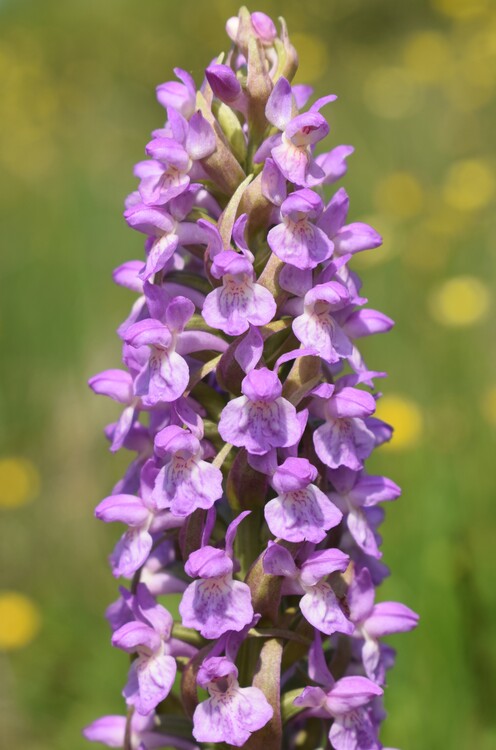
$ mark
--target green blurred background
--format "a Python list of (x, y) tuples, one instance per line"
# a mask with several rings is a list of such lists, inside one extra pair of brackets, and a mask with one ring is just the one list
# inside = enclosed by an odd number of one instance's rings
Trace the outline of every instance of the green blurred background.
[[(117, 407), (91, 395), (84, 382), (97, 370), (120, 365), (116, 326), (127, 313), (133, 295), (112, 285), (111, 268), (142, 253), (142, 240), (125, 226), (121, 216), (123, 199), (135, 186), (131, 166), (142, 157), (150, 130), (161, 125), (165, 115), (154, 99), (154, 85), (171, 78), (174, 65), (191, 70), (198, 84), (207, 63), (227, 45), (223, 22), (238, 9), (233, 0), (146, 0), (0, 0), (0, 183), (3, 238), (0, 304), (1, 389), (0, 398), (0, 510), (1, 532), (0, 631), (0, 746), (42, 750), (83, 749), (80, 728), (103, 713), (122, 712), (120, 693), (127, 669), (127, 659), (111, 648), (103, 610), (117, 593), (105, 559), (120, 531), (94, 522), (92, 510), (120, 475), (129, 456), (110, 456), (101, 428), (116, 417)], [(350, 143), (357, 147), (344, 183), (352, 198), (352, 220), (369, 219), (385, 237), (384, 249), (354, 259), (371, 303), (398, 321), (392, 334), (365, 342), (368, 365), (389, 371), (380, 414), (398, 428), (393, 442), (373, 459), (371, 470), (389, 475), (404, 487), (403, 499), (389, 508), (384, 530), (384, 558), (394, 573), (382, 588), (381, 598), (399, 598), (422, 614), (418, 631), (391, 639), (400, 652), (386, 692), (385, 744), (409, 750), (490, 750), (496, 747), (495, 636), (496, 594), (495, 579), (496, 514), (493, 506), (496, 387), (494, 336), (495, 253), (496, 3), (492, 0), (267, 0), (252, 9), (285, 16), (302, 63), (298, 80), (312, 83), (319, 94), (335, 92), (340, 98), (329, 110), (332, 126), (329, 144)]]

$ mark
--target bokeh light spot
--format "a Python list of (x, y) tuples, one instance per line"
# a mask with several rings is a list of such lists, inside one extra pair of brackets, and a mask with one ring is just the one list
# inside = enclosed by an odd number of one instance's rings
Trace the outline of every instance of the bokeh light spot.
[(432, 0), (432, 4), (435, 9), (447, 16), (457, 20), (467, 20), (471, 18), (475, 18), (485, 13), (493, 0)]
[(25, 595), (16, 592), (2, 591), (0, 595), (0, 650), (14, 650), (28, 645), (35, 637), (40, 629), (41, 619), (38, 607)]
[(317, 36), (304, 33), (291, 33), (291, 43), (295, 46), (298, 51), (299, 61), (298, 75), (300, 80), (311, 82), (315, 81), (322, 77), (329, 68), (328, 49), (324, 41)]
[(381, 398), (378, 402), (376, 416), (388, 423), (394, 428), (393, 439), (384, 446), (392, 450), (401, 450), (412, 447), (418, 443), (423, 430), (423, 416), (420, 407), (413, 401), (407, 397), (399, 394), (389, 394)]
[(475, 34), (471, 35), (467, 40), (461, 62), (461, 68), (460, 72), (469, 85), (477, 87), (484, 87), (492, 91), (496, 82), (496, 30), (494, 26), (488, 25)]
[(487, 288), (479, 279), (468, 276), (459, 276), (447, 280), (434, 290), (430, 298), (430, 310), (436, 321), (444, 325), (452, 327), (460, 327), (469, 326), (477, 322), (484, 317), (488, 310), (490, 302), (490, 296)]
[(422, 208), (423, 202), (423, 191), (420, 184), (413, 174), (403, 171), (399, 171), (388, 175), (378, 182), (374, 192), (374, 200), (377, 210), (389, 216), (400, 219), (407, 219), (418, 214)]
[(39, 492), (40, 484), (40, 477), (37, 469), (29, 460), (19, 457), (7, 457), (0, 459), (0, 508), (13, 508), (24, 505), (35, 498)]
[(483, 416), (491, 425), (496, 426), (496, 385), (494, 385), (485, 391), (481, 399), (480, 404), (481, 412)]
[(448, 205), (459, 210), (470, 211), (484, 208), (490, 201), (494, 193), (495, 181), (491, 169), (480, 159), (461, 160), (454, 164), (449, 171), (443, 189), (444, 199)]
[(421, 83), (436, 83), (444, 79), (449, 72), (451, 64), (450, 48), (444, 36), (434, 31), (423, 31), (412, 34), (405, 44), (403, 55), (405, 66), (409, 69), (414, 77)]
[(410, 72), (400, 67), (381, 67), (372, 71), (366, 79), (363, 94), (365, 103), (372, 113), (385, 118), (398, 119), (410, 115), (418, 108), (419, 98), (418, 87)]

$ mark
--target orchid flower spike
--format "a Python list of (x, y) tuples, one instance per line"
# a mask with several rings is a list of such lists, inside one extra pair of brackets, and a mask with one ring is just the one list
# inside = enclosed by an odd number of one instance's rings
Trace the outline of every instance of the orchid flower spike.
[(360, 339), (391, 330), (394, 321), (368, 305), (352, 263), (356, 252), (380, 252), (381, 237), (371, 226), (354, 220), (345, 188), (338, 187), (327, 201), (322, 190), (345, 176), (353, 146), (335, 143), (326, 150), (336, 98), (332, 93), (312, 102), (312, 88), (293, 82), (299, 61), (282, 18), (279, 27), (265, 12), (243, 9), (226, 23), (229, 51), (207, 63), (202, 81), (181, 68), (155, 91), (167, 117), (155, 130), (134, 173), (138, 181), (125, 203), (124, 221), (144, 238), (144, 252), (118, 266), (113, 280), (137, 296), (119, 331), (123, 362), (90, 378), (91, 391), (118, 403), (114, 423), (105, 429), (112, 451), (131, 450), (133, 459), (124, 476), (95, 508), (96, 519), (121, 525), (122, 534), (109, 558), (112, 575), (122, 579), (119, 597), (107, 610), (112, 646), (131, 656), (120, 715), (105, 715), (90, 722), (83, 733), (86, 739), (123, 750), (235, 748), (254, 750), (297, 750), (307, 721), (312, 725), (304, 750), (381, 750), (380, 731), (387, 671), (394, 663), (394, 651), (381, 639), (416, 627), (418, 616), (403, 603), (383, 601), (376, 590), (387, 573), (378, 528), (384, 517), (382, 504), (399, 498), (400, 489), (391, 479), (368, 472), (366, 465), (375, 448), (392, 437), (392, 427), (374, 416), (379, 395), (374, 382), (386, 374), (367, 368), (360, 350)]

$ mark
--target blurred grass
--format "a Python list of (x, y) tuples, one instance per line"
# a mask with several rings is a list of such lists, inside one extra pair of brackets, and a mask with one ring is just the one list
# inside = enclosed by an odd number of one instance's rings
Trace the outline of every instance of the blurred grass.
[[(393, 572), (380, 596), (403, 600), (422, 614), (418, 631), (391, 639), (400, 652), (386, 695), (385, 743), (404, 749), (490, 750), (496, 746), (494, 538), (496, 529), (492, 464), (494, 454), (496, 361), (494, 345), (495, 237), (496, 8), (490, 0), (439, 0), (399, 3), (392, 0), (317, 0), (312, 3), (264, 1), (257, 9), (286, 17), (302, 56), (301, 81), (308, 77), (319, 93), (336, 92), (340, 98), (330, 111), (332, 144), (351, 143), (357, 148), (344, 183), (351, 194), (352, 220), (371, 219), (386, 238), (385, 249), (355, 259), (371, 303), (398, 321), (394, 333), (363, 345), (369, 366), (391, 373), (382, 390), (389, 398), (389, 416), (398, 424), (398, 443), (379, 451), (369, 470), (387, 473), (404, 487), (403, 499), (389, 507), (384, 530), (384, 558)], [(102, 612), (117, 593), (105, 562), (118, 531), (93, 522), (92, 508), (118, 478), (127, 458), (109, 456), (100, 428), (117, 414), (112, 405), (91, 397), (84, 384), (90, 373), (119, 363), (119, 346), (113, 331), (127, 312), (132, 296), (112, 286), (110, 272), (115, 265), (142, 254), (141, 242), (121, 221), (122, 199), (136, 185), (130, 170), (141, 157), (149, 131), (160, 124), (164, 114), (154, 100), (154, 85), (171, 78), (174, 65), (189, 69), (199, 82), (202, 68), (227, 45), (222, 26), (238, 7), (232, 0), (133, 3), (129, 0), (5, 1), (0, 3), (0, 152), (3, 241), (0, 306), (1, 381), (0, 422), (1, 545), (0, 590), (24, 594), (40, 621), (39, 631), (25, 623), (25, 647), (0, 652), (0, 714), (2, 746), (47, 750), (86, 748), (79, 729), (101, 713), (120, 712), (127, 661), (111, 648)], [(29, 606), (15, 616), (29, 618)]]

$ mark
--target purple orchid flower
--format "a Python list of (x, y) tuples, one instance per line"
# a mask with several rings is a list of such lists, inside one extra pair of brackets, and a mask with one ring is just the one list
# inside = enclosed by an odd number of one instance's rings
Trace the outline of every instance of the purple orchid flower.
[(370, 524), (367, 514), (367, 508), (371, 508), (380, 502), (396, 500), (400, 495), (401, 490), (393, 481), (385, 477), (360, 474), (345, 468), (330, 470), (328, 474), (334, 486), (336, 491), (329, 494), (330, 499), (343, 511), (349, 531), (358, 546), (367, 554), (377, 558), (382, 556), (377, 544), (374, 531)]
[(359, 676), (347, 676), (335, 681), (327, 667), (320, 636), (316, 634), (309, 656), (309, 675), (324, 687), (306, 687), (294, 701), (296, 706), (312, 709), (312, 716), (332, 717), (333, 723), (329, 732), (329, 739), (336, 750), (382, 750), (382, 745), (378, 742), (376, 729), (371, 714), (372, 701), (383, 693), (382, 689), (369, 679)]
[(123, 576), (129, 578), (145, 563), (151, 551), (153, 544), (153, 533), (180, 526), (184, 519), (176, 517), (169, 511), (159, 511), (152, 497), (152, 488), (158, 471), (155, 467), (153, 461), (147, 461), (141, 472), (141, 496), (126, 494), (114, 494), (101, 501), (95, 510), (95, 516), (99, 519), (106, 522), (119, 522), (128, 525), (128, 529), (118, 542), (111, 556), (113, 574), (117, 577)]
[(198, 110), (188, 121), (178, 112), (172, 108), (168, 111), (171, 122), (171, 129), (155, 131), (153, 140), (147, 145), (146, 150), (150, 160), (139, 162), (135, 168), (135, 175), (140, 178), (139, 192), (144, 203), (150, 206), (162, 205), (185, 192), (191, 183), (192, 170), (194, 163), (210, 155), (215, 149), (215, 135), (211, 126)]
[(223, 409), (219, 423), (219, 433), (223, 440), (239, 447), (244, 447), (251, 454), (262, 455), (274, 448), (291, 446), (298, 442), (302, 433), (302, 427), (297, 418), (295, 407), (286, 399), (282, 397), (282, 385), (276, 374), (265, 368), (250, 371), (243, 380), (241, 387), (243, 395), (229, 402)]
[(350, 610), (350, 619), (355, 625), (355, 635), (364, 639), (362, 647), (362, 659), (365, 672), (370, 679), (379, 684), (384, 684), (386, 670), (378, 638), (397, 633), (410, 631), (418, 625), (418, 615), (402, 603), (396, 602), (382, 602), (374, 605), (375, 591), (370, 574), (367, 568), (363, 568), (356, 572), (348, 590), (347, 599)]
[(295, 699), (295, 705), (314, 709), (312, 713), (323, 718), (330, 717), (334, 719), (333, 723), (329, 732), (329, 739), (334, 750), (381, 750), (382, 746), (377, 738), (376, 728), (366, 707), (376, 695), (381, 695), (383, 690), (366, 678), (358, 676), (354, 677), (344, 677), (337, 681), (331, 689), (326, 692), (320, 687), (306, 687), (300, 696)]
[(143, 366), (136, 379), (134, 385), (136, 395), (141, 396), (145, 405), (154, 406), (158, 403), (176, 401), (183, 393), (189, 381), (189, 368), (182, 356), (176, 352), (177, 337), (193, 314), (194, 306), (191, 301), (183, 297), (175, 297), (167, 307), (165, 313), (165, 322), (150, 318), (134, 324), (126, 331), (126, 341), (133, 349), (149, 349), (148, 353), (143, 358)]
[(187, 586), (186, 582), (176, 575), (178, 559), (173, 541), (167, 538), (162, 542), (157, 544), (152, 550), (141, 570), (140, 577), (140, 581), (144, 583), (153, 596), (183, 593)]
[(193, 716), (193, 736), (200, 742), (226, 742), (237, 747), (243, 746), (253, 732), (263, 727), (272, 718), (273, 710), (262, 691), (255, 687), (240, 687), (238, 681), (238, 668), (226, 657), (211, 657), (204, 661), (198, 673), (197, 680), (199, 685), (208, 691), (210, 697), (198, 705)]
[(222, 495), (222, 473), (218, 468), (202, 459), (203, 453), (199, 439), (190, 432), (172, 424), (159, 432), (155, 439), (155, 447), (159, 456), (166, 457), (166, 461), (157, 476), (152, 496), (158, 508), (169, 508), (174, 515), (183, 517), (189, 515), (198, 508), (209, 509)]
[(137, 658), (132, 662), (127, 683), (123, 691), (127, 704), (134, 707), (138, 714), (146, 716), (169, 694), (176, 674), (176, 661), (170, 653), (169, 643), (173, 622), (172, 616), (166, 609), (156, 603), (143, 583), (137, 588), (136, 619), (125, 623), (112, 634), (112, 645), (129, 653), (137, 653)]
[(202, 223), (203, 227), (215, 235), (209, 245), (209, 252), (212, 262), (210, 271), (213, 277), (222, 280), (222, 286), (215, 289), (207, 295), (201, 312), (207, 324), (232, 336), (239, 335), (248, 330), (250, 324), (260, 326), (271, 321), (276, 311), (276, 304), (270, 291), (256, 282), (253, 267), (254, 258), (247, 246), (243, 237), (247, 218), (244, 214), (237, 220), (232, 234), (241, 253), (236, 252), (231, 249), (222, 249), (222, 241), (217, 230)]
[(313, 483), (317, 477), (318, 472), (307, 459), (294, 457), (286, 459), (273, 475), (271, 481), (274, 488), (279, 494), (265, 506), (264, 512), (268, 527), (275, 536), (290, 542), (299, 542), (306, 541), (318, 543), (324, 539), (328, 530), (341, 522), (342, 514), (320, 489)]
[(255, 154), (255, 161), (262, 161), (266, 156), (268, 151), (286, 179), (298, 186), (312, 187), (322, 182), (325, 177), (325, 173), (314, 160), (312, 153), (312, 147), (329, 134), (329, 125), (318, 109), (337, 98), (333, 95), (324, 97), (316, 102), (307, 113), (297, 114), (296, 103), (291, 87), (286, 78), (280, 76), (267, 102), (266, 115), (268, 121), (283, 133), (273, 137)]
[(323, 360), (332, 365), (342, 359), (350, 357), (354, 347), (333, 313), (345, 307), (349, 300), (349, 293), (343, 285), (335, 281), (330, 281), (315, 286), (306, 293), (304, 299), (304, 310), (302, 314), (294, 319), (292, 326), (296, 336), (303, 346), (314, 346)]
[(267, 241), (271, 249), (281, 260), (302, 270), (311, 269), (330, 258), (334, 250), (333, 243), (319, 225), (319, 218), (322, 214), (323, 206), (321, 198), (313, 191), (307, 188), (303, 188), (290, 194), (281, 204), (281, 214), (282, 222), (268, 232)]
[(183, 623), (187, 627), (196, 628), (205, 638), (214, 639), (231, 630), (239, 631), (252, 621), (254, 615), (249, 585), (233, 579), (234, 566), (233, 551), (233, 544), (238, 525), (249, 513), (245, 512), (239, 515), (229, 526), (226, 533), (226, 547), (224, 551), (207, 545), (192, 553), (185, 564), (185, 571), (190, 577), (199, 579), (190, 584), (183, 595), (179, 608)]
[[(336, 632), (344, 633), (350, 635), (353, 631), (353, 626), (347, 618), (340, 606), (337, 598), (326, 578), (332, 573), (339, 571), (343, 572), (347, 569), (349, 562), (349, 557), (337, 549), (329, 549), (321, 550), (311, 553), (298, 568), (288, 550), (275, 543), (270, 542), (263, 559), (264, 572), (271, 575), (284, 576), (291, 584), (296, 584), (296, 591), (304, 594), (300, 601), (300, 609), (306, 620), (318, 630), (329, 635)], [(290, 590), (295, 590), (293, 585)]]
[(357, 472), (363, 468), (363, 460), (369, 456), (375, 445), (375, 435), (364, 420), (375, 411), (376, 403), (372, 395), (359, 389), (345, 386), (339, 389), (327, 385), (319, 390), (314, 394), (319, 397), (325, 393), (327, 397), (324, 402), (323, 411), (325, 422), (315, 430), (313, 438), (315, 450), (320, 460), (327, 466), (332, 469), (344, 466)]
[(167, 210), (161, 206), (150, 206), (143, 203), (137, 203), (126, 210), (124, 215), (129, 226), (145, 234), (150, 238), (151, 242), (147, 244), (147, 258), (145, 267), (140, 270), (139, 276), (145, 281), (164, 268), (179, 248), (204, 242), (204, 233), (197, 223), (185, 221), (194, 204), (198, 186), (192, 186), (168, 203)]
[[(131, 750), (151, 750), (167, 746), (176, 750), (199, 750), (198, 745), (193, 742), (167, 734), (156, 732), (155, 717), (152, 713), (144, 717), (138, 713), (134, 713), (131, 719), (130, 746)], [(95, 720), (83, 730), (83, 736), (89, 741), (101, 743), (112, 748), (120, 748), (124, 747), (127, 720), (125, 716), (113, 715), (108, 715)]]

